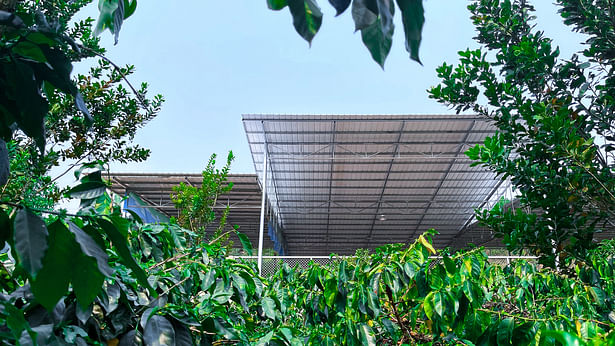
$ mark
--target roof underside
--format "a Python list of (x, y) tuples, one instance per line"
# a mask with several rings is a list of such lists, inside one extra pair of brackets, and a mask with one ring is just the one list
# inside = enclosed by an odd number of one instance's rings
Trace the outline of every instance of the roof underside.
[(385, 244), (411, 241), (430, 228), (435, 228), (440, 234), (433, 239), (437, 247), (466, 245), (458, 243), (467, 240), (458, 237), (463, 229), (469, 225), (475, 208), (484, 205), (502, 185), (495, 175), (480, 167), (472, 167), (464, 152), (494, 132), (494, 128), (485, 120), (474, 116), (460, 115), (357, 115), (331, 116), (310, 115), (298, 116), (261, 115), (243, 115), (243, 122), (257, 173), (262, 182), (264, 149), (268, 150), (268, 198), (281, 223), (288, 249), (290, 255), (351, 254), (358, 248), (372, 248)]

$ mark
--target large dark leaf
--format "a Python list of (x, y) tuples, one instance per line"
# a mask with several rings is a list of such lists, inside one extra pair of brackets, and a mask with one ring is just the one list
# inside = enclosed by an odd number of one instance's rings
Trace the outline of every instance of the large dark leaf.
[(270, 10), (280, 10), (287, 6), (288, 4), (287, 0), (267, 0), (267, 4)]
[(108, 263), (108, 256), (96, 243), (88, 234), (73, 223), (68, 221), (69, 229), (75, 236), (75, 239), (79, 245), (84, 254), (95, 259), (97, 264), (98, 269), (100, 273), (110, 278), (113, 274), (113, 271), (110, 267)]
[(512, 337), (515, 323), (513, 318), (507, 318), (502, 320), (499, 324), (497, 328), (497, 337), (498, 345), (512, 345), (511, 342)]
[(74, 259), (80, 250), (77, 247), (72, 234), (68, 230), (61, 221), (56, 221), (48, 226), (50, 234), (48, 239), (49, 247), (45, 256), (42, 268), (32, 282), (31, 288), (36, 298), (47, 310), (51, 311), (62, 297), (66, 294), (72, 274)]
[(5, 141), (2, 139), (0, 139), (0, 186), (5, 185), (8, 181), (10, 170), (10, 165), (7, 146)]
[[(392, 0), (375, 0), (377, 9), (377, 19), (368, 26), (361, 29), (361, 34), (363, 42), (370, 52), (372, 58), (384, 68), (384, 63), (389, 53), (391, 48), (394, 29), (393, 19), (395, 7)], [(366, 8), (365, 13), (371, 13), (371, 10)], [(372, 6), (373, 4), (363, 3), (366, 5)], [(355, 21), (358, 25), (359, 23)]]
[(248, 237), (244, 234), (240, 232), (236, 232), (237, 235), (243, 247), (244, 251), (250, 256), (252, 256), (252, 250), (253, 248), (251, 243)]
[(15, 101), (19, 110), (19, 114), (14, 114), (17, 124), (22, 131), (28, 136), (34, 139), (41, 152), (44, 152), (45, 141), (44, 119), (48, 110), (48, 106), (47, 102), (41, 95), (33, 69), (27, 64), (19, 61), (15, 61), (10, 68), (6, 69), (8, 85), (12, 86), (11, 90), (7, 90)]
[(1, 209), (0, 210), (0, 249), (4, 248), (5, 244), (5, 242), (9, 240), (11, 237), (11, 231), (12, 227), (11, 226), (9, 217), (5, 211)]
[(101, 292), (105, 277), (99, 270), (99, 268), (95, 259), (85, 255), (81, 254), (73, 258), (73, 288), (77, 301), (82, 308), (85, 309), (93, 302), (97, 295)]
[(307, 41), (311, 44), (312, 40), (318, 31), (322, 23), (322, 12), (314, 0), (288, 0), (288, 6), (293, 18), (293, 24), (297, 32)]
[(378, 6), (376, 0), (354, 0), (352, 4), (352, 16), (355, 23), (355, 31), (361, 30), (370, 26), (375, 23), (378, 18)]
[(107, 235), (116, 249), (122, 260), (122, 263), (132, 270), (133, 273), (141, 285), (147, 288), (153, 296), (157, 295), (155, 290), (149, 283), (147, 279), (147, 275), (145, 272), (136, 261), (132, 255), (128, 246), (126, 237), (119, 231), (113, 223), (101, 218), (97, 220), (97, 222)]
[(159, 315), (155, 315), (150, 318), (145, 327), (144, 330), (143, 340), (146, 345), (156, 346), (175, 345), (175, 332), (172, 324), (164, 317)]
[(424, 16), (424, 12), (422, 0), (396, 0), (399, 7), (402, 13), (402, 19), (406, 40), (406, 50), (410, 53), (410, 58), (422, 64), (419, 57), (419, 49), (422, 37), (422, 30), (425, 19)]
[(15, 249), (19, 259), (19, 263), (30, 276), (35, 277), (38, 272), (43, 266), (43, 258), (47, 249), (48, 245), (47, 239), (48, 233), (45, 223), (40, 217), (25, 207), (20, 209), (17, 213), (14, 224), (14, 239)]
[(361, 30), (362, 41), (368, 49), (373, 59), (384, 69), (384, 64), (392, 46), (393, 26), (390, 26), (390, 31), (384, 33), (383, 28), (382, 19), (378, 18), (373, 24)]
[(336, 16), (338, 16), (344, 12), (349, 6), (351, 2), (351, 0), (329, 0), (330, 4), (336, 9)]
[(188, 327), (182, 323), (176, 320), (173, 320), (173, 324), (175, 333), (175, 346), (190, 346), (194, 344), (192, 338), (191, 333)]
[(104, 183), (100, 182), (92, 181), (87, 181), (89, 182), (82, 183), (72, 188), (65, 193), (71, 197), (86, 200), (96, 198), (100, 196), (105, 192), (107, 187)]

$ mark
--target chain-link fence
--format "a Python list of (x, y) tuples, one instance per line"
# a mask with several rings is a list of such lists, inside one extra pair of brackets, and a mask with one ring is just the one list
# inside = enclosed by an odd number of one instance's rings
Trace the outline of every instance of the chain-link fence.
[[(261, 275), (266, 277), (275, 274), (282, 266), (285, 263), (292, 267), (298, 266), (305, 269), (309, 267), (311, 262), (326, 266), (331, 266), (336, 267), (341, 259), (348, 258), (352, 258), (353, 256), (298, 256), (263, 256), (262, 265), (262, 271)], [(537, 258), (533, 256), (519, 256), (493, 255), (487, 257), (490, 263), (504, 266), (515, 260), (523, 259), (533, 261)], [(258, 258), (257, 256), (232, 256), (232, 258), (244, 261), (252, 261), (256, 262)], [(432, 259), (437, 259), (442, 258), (437, 256), (433, 256)], [(438, 261), (434, 261), (436, 264)]]

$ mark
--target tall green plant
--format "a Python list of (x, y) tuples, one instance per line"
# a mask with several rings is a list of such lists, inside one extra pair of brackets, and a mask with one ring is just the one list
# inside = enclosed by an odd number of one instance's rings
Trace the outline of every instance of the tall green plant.
[(585, 258), (588, 249), (594, 248), (593, 234), (607, 227), (612, 227), (615, 214), (615, 161), (613, 156), (615, 120), (613, 113), (615, 89), (613, 64), (615, 60), (609, 55), (615, 48), (612, 1), (557, 1), (565, 23), (590, 36), (581, 56), (575, 54), (567, 59), (559, 58), (559, 49), (534, 26), (533, 7), (525, 0), (482, 0), (473, 2), (468, 6), (477, 32), (476, 40), (482, 48), (459, 52), (461, 62), (455, 66), (444, 64), (436, 70), (442, 82), (430, 90), (430, 96), (460, 112), (470, 110), (492, 120), (497, 129), (494, 135), (467, 151), (467, 155), (478, 165), (486, 166), (504, 179), (509, 178), (518, 192), (516, 208), (500, 203), (492, 210), (478, 211), (478, 219), (493, 230), (511, 250), (527, 249), (540, 256), (542, 263), (555, 267), (559, 257)]
[[(220, 169), (216, 168), (216, 154), (212, 154), (209, 159), (206, 167), (202, 172), (202, 184), (198, 187), (181, 182), (179, 186), (173, 187), (174, 192), (171, 196), (171, 199), (178, 211), (178, 222), (183, 227), (189, 229), (198, 234), (197, 244), (204, 239), (208, 228), (218, 219), (219, 221), (215, 231), (209, 238), (214, 239), (224, 235), (223, 234), (229, 210), (228, 206), (218, 215), (216, 212), (216, 207), (218, 203), (218, 198), (221, 194), (228, 193), (233, 188), (233, 183), (227, 180), (231, 164), (234, 159), (234, 156), (231, 150), (228, 155), (224, 166)], [(224, 243), (229, 237), (220, 240)]]

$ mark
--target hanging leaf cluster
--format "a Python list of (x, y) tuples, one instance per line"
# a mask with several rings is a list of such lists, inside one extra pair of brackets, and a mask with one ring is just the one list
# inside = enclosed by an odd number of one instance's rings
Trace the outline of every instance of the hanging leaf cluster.
[[(360, 31), (363, 42), (373, 58), (382, 68), (390, 51), (395, 27), (393, 23), (396, 5), (401, 14), (406, 43), (406, 48), (412, 60), (421, 63), (419, 56), (419, 49), (421, 41), (424, 21), (424, 12), (422, 0), (358, 0), (329, 0), (330, 4), (334, 7), (338, 17), (350, 7), (355, 26), (355, 31)], [(316, 0), (267, 0), (268, 7), (272, 10), (278, 11), (288, 7), (293, 19), (293, 24), (297, 32), (310, 44), (322, 25), (323, 15)]]

